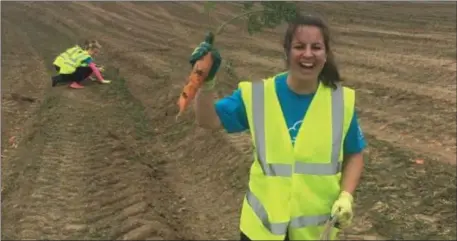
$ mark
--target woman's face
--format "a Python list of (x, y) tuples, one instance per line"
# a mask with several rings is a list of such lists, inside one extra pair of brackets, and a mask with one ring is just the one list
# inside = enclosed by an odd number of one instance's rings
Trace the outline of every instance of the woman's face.
[(318, 27), (305, 25), (297, 28), (291, 43), (291, 47), (289, 55), (289, 62), (290, 70), (297, 79), (304, 81), (317, 81), (318, 76), (322, 69), (326, 61), (326, 50), (322, 33)]

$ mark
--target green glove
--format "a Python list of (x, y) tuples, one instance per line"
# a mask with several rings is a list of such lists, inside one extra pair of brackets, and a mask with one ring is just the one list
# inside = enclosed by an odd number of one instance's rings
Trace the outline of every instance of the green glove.
[(331, 212), (332, 217), (335, 216), (338, 218), (338, 222), (340, 226), (340, 228), (345, 228), (349, 226), (352, 223), (353, 213), (352, 209), (353, 199), (352, 195), (350, 193), (343, 191), (332, 207), (332, 214)]
[(97, 65), (96, 67), (98, 68), (100, 72), (104, 72), (105, 70), (104, 66), (100, 65), (101, 66)]
[(217, 49), (213, 47), (212, 42), (213, 44), (214, 36), (210, 32), (205, 39), (205, 41), (201, 42), (194, 50), (190, 57), (189, 63), (190, 63), (192, 67), (193, 67), (196, 62), (205, 55), (209, 52), (212, 54), (213, 60), (213, 64), (211, 69), (206, 80), (205, 81), (204, 86), (207, 88), (213, 88), (215, 84), (215, 76), (221, 64), (222, 59)]

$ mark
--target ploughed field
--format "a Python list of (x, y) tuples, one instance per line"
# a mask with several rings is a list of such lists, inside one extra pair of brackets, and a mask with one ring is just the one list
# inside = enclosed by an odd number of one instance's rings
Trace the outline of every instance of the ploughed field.
[[(2, 6), (2, 144), (2, 239), (238, 239), (238, 221), (242, 198), (246, 189), (251, 147), (247, 133), (229, 136), (222, 131), (210, 132), (195, 127), (192, 113), (188, 112), (178, 123), (174, 119), (177, 112), (176, 100), (190, 70), (187, 57), (204, 36), (205, 30), (231, 18), (241, 9), (237, 3), (218, 3), (209, 16), (203, 13), (203, 3), (151, 2), (4, 2)], [(368, 142), (366, 171), (356, 197), (354, 226), (342, 233), (341, 238), (364, 240), (383, 239), (455, 239), (456, 187), (455, 159), (456, 65), (456, 3), (334, 3), (314, 2), (304, 5), (307, 9), (315, 10), (326, 16), (333, 30), (335, 55), (347, 85), (356, 89), (360, 121)], [(240, 80), (263, 78), (283, 70), (281, 42), (284, 26), (250, 36), (246, 30), (244, 22), (240, 20), (228, 26), (225, 33), (216, 40), (224, 60), (218, 76), (219, 96), (230, 94)], [(97, 38), (103, 46), (103, 51), (96, 63), (108, 66), (105, 76), (114, 82), (110, 85), (86, 84), (87, 88), (77, 91), (64, 87), (50, 88), (53, 58), (63, 50), (86, 38)]]

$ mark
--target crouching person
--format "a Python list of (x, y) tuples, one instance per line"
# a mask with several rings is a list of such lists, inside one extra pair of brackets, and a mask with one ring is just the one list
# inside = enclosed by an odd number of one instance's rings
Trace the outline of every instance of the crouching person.
[(97, 40), (87, 40), (82, 48), (78, 45), (75, 46), (68, 49), (55, 58), (53, 64), (59, 75), (52, 77), (52, 85), (53, 87), (60, 83), (69, 83), (69, 88), (80, 89), (85, 87), (80, 84), (83, 81), (93, 74), (95, 75), (99, 83), (105, 84), (109, 84), (111, 80), (105, 80), (101, 74), (100, 70), (92, 59), (100, 52), (101, 46)]

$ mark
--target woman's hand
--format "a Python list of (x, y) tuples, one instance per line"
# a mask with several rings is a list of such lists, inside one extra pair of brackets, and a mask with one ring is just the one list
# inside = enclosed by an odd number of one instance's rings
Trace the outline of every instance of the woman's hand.
[(337, 222), (340, 226), (340, 228), (345, 228), (349, 226), (352, 222), (353, 214), (352, 206), (353, 202), (353, 198), (351, 194), (347, 192), (343, 191), (340, 195), (336, 202), (334, 204), (332, 208), (332, 214), (331, 212), (332, 217), (337, 217)]

